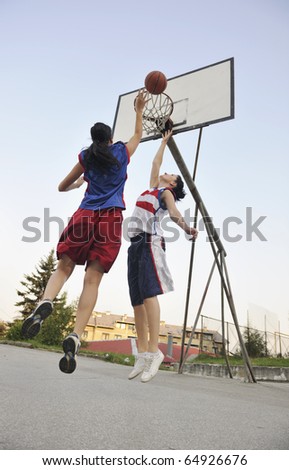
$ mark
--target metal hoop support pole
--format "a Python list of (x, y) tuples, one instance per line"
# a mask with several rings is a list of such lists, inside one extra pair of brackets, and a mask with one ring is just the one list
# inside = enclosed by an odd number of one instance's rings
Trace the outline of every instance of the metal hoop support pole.
[[(225, 359), (228, 371), (230, 378), (233, 378), (233, 376), (229, 362), (227, 354), (226, 343), (225, 327), (224, 310), (224, 289), (222, 279), (221, 281), (221, 308), (222, 328), (222, 352)], [(220, 266), (223, 273), (224, 271), (224, 258), (222, 253), (220, 253)]]
[[(180, 360), (180, 366), (183, 362), (183, 354), (185, 342), (186, 335), (187, 321), (189, 306), (190, 297), (192, 280), (193, 263), (194, 259), (195, 247), (195, 242), (193, 239), (192, 243), (190, 259), (189, 270), (187, 286), (186, 302), (185, 306), (185, 310), (183, 326), (182, 337), (181, 351)], [(196, 219), (196, 215), (198, 211), (196, 209), (195, 214), (195, 221)]]
[[(195, 249), (195, 241), (193, 240), (192, 242), (188, 276), (187, 289), (185, 309), (182, 337), (181, 351), (179, 369), (180, 374), (182, 369), (181, 366), (184, 360), (183, 358), (185, 341), (186, 335), (187, 321), (189, 306), (191, 289), (192, 279), (192, 275), (194, 259)], [(197, 147), (192, 179), (195, 181), (200, 148), (202, 133), (202, 129), (201, 127), (199, 134)], [(194, 222), (194, 228), (197, 228), (198, 208), (197, 202), (195, 207)]]
[(221, 242), (219, 237), (201, 197), (182, 157), (172, 136), (167, 144), (181, 172), (194, 199), (203, 218), (205, 226), (221, 279), (223, 288), (226, 294), (227, 299), (235, 325), (238, 334), (246, 371), (249, 382), (256, 382), (250, 362), (241, 334), (238, 323), (236, 312), (228, 279), (228, 275), (225, 263), (224, 263), (226, 279), (222, 270), (215, 247), (215, 244), (220, 254), (222, 252), (223, 262), (226, 255), (225, 250)]
[(228, 272), (225, 259), (223, 259), (225, 275), (228, 288), (228, 296), (227, 294), (228, 301), (230, 305), (230, 308), (236, 329), (238, 336), (239, 341), (244, 362), (247, 369), (247, 375), (250, 381), (255, 383), (257, 382), (255, 378), (248, 353), (243, 340), (238, 322), (236, 311), (235, 307), (232, 293), (229, 279)]
[[(209, 276), (200, 304), (194, 323), (190, 336), (190, 337), (187, 343), (186, 351), (184, 355), (180, 360), (179, 368), (178, 373), (182, 373), (183, 369), (183, 366), (187, 358), (192, 341), (197, 325), (202, 309), (208, 290), (216, 264), (216, 261), (214, 261)], [(182, 350), (183, 352), (183, 348), (182, 346)]]

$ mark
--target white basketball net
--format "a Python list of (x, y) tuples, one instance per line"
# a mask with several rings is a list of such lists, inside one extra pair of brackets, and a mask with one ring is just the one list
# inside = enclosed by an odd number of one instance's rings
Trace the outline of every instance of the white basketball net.
[(164, 93), (156, 95), (149, 94), (149, 99), (145, 106), (143, 113), (143, 128), (147, 134), (156, 134), (161, 132), (165, 128), (165, 124), (171, 115), (173, 111), (173, 103), (170, 97)]

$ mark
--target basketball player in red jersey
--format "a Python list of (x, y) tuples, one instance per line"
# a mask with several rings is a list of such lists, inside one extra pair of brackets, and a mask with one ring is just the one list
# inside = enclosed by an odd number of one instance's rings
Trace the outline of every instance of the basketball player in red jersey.
[(122, 212), (125, 208), (123, 196), (124, 187), (127, 177), (127, 168), (130, 158), (136, 150), (142, 137), (142, 114), (146, 101), (146, 93), (142, 89), (137, 96), (135, 105), (136, 115), (135, 132), (126, 145), (122, 142), (112, 143), (112, 133), (110, 127), (100, 122), (96, 123), (91, 129), (92, 144), (86, 149), (80, 152), (77, 163), (59, 185), (59, 191), (68, 191), (82, 184), (82, 176), (87, 183), (87, 187), (81, 203), (60, 238), (57, 248), (58, 266), (48, 281), (42, 300), (24, 322), (22, 326), (22, 335), (27, 338), (32, 338), (37, 335), (44, 320), (53, 312), (53, 301), (73, 271), (76, 264), (86, 265), (83, 288), (78, 304), (74, 331), (63, 342), (64, 357), (60, 361), (59, 365), (61, 372), (72, 373), (76, 367), (76, 355), (80, 345), (80, 338), (90, 317), (97, 300), (99, 286), (104, 273), (108, 272), (112, 266), (118, 254), (121, 244)]

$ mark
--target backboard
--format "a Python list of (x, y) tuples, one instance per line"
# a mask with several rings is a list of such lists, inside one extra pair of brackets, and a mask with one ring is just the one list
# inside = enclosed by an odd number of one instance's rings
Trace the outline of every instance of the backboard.
[[(169, 79), (168, 79), (165, 93), (173, 100), (173, 112), (171, 116), (173, 123), (173, 134), (175, 134), (202, 127), (234, 118), (234, 58), (225, 60)], [(135, 119), (134, 101), (138, 93), (138, 89), (133, 91), (119, 96), (113, 127), (113, 140), (127, 142), (134, 133)], [(142, 141), (152, 140), (160, 137), (160, 133), (150, 132), (146, 131), (143, 132)]]

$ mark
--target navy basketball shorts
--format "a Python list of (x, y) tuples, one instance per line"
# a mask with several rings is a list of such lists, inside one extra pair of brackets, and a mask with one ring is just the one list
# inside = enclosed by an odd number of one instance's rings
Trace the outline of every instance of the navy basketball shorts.
[(144, 299), (152, 297), (169, 292), (174, 290), (173, 281), (166, 261), (165, 250), (165, 243), (163, 237), (142, 233), (131, 239), (131, 244), (128, 250), (128, 280), (130, 297), (132, 306), (135, 306), (143, 304)]

